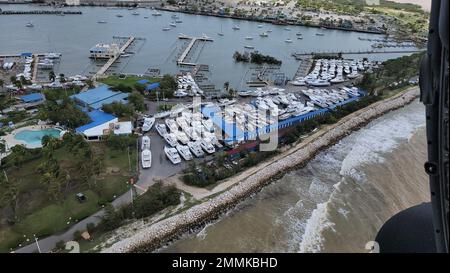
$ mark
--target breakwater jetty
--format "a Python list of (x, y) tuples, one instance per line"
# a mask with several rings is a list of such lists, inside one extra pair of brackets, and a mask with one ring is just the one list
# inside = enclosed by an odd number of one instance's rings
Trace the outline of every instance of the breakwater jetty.
[(3, 10), (5, 11), (0, 11), (0, 15), (61, 15), (80, 15), (83, 13), (80, 11), (61, 11), (41, 10), (25, 11), (21, 11)]
[(345, 117), (335, 124), (326, 127), (308, 138), (303, 142), (277, 156), (272, 160), (260, 164), (246, 171), (247, 175), (226, 191), (202, 203), (192, 207), (185, 211), (170, 217), (138, 231), (133, 235), (114, 244), (103, 251), (107, 253), (126, 252), (153, 251), (169, 240), (174, 238), (215, 218), (222, 213), (234, 207), (237, 203), (258, 191), (273, 180), (288, 171), (298, 167), (303, 166), (319, 152), (332, 145), (347, 135), (357, 130), (376, 118), (388, 112), (402, 107), (414, 101), (419, 95), (419, 87), (415, 87), (382, 101), (377, 102), (365, 108), (359, 110)]

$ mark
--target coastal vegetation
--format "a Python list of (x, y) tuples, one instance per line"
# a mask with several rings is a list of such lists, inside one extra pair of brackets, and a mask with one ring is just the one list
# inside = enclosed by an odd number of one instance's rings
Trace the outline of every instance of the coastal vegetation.
[(403, 56), (398, 58), (385, 61), (380, 68), (376, 69), (373, 73), (365, 73), (359, 85), (360, 89), (366, 90), (370, 94), (376, 94), (381, 95), (392, 90), (397, 89), (403, 86), (409, 85), (409, 80), (414, 77), (418, 77), (418, 72), (421, 60), (424, 55), (424, 51), (407, 56)]
[(160, 211), (170, 206), (174, 206), (180, 204), (180, 194), (182, 193), (173, 186), (164, 186), (162, 182), (157, 182), (157, 183), (148, 188), (148, 190), (143, 194), (135, 198), (133, 203), (116, 209), (110, 205), (106, 206), (105, 210), (105, 214), (102, 218), (102, 221), (97, 228), (97, 230), (108, 231), (118, 228), (126, 221), (133, 219), (138, 219), (151, 216)]
[[(105, 142), (94, 143), (86, 142), (80, 135), (66, 133), (61, 140), (48, 137), (43, 137), (43, 148), (33, 149), (27, 149), (22, 146), (14, 146), (10, 155), (2, 159), (0, 170), (0, 251), (4, 252), (16, 247), (21, 243), (26, 243), (26, 238), (30, 238), (34, 234), (42, 237), (64, 230), (73, 224), (94, 213), (128, 189), (127, 182), (135, 176), (136, 164), (136, 140), (131, 137), (114, 137)], [(82, 192), (87, 200), (80, 204), (75, 195)]]
[(236, 51), (233, 56), (236, 62), (248, 62), (261, 65), (262, 64), (266, 64), (281, 65), (282, 61), (275, 58), (269, 55), (264, 55), (260, 53), (256, 52), (251, 52), (249, 55), (247, 52), (241, 53), (237, 51)]

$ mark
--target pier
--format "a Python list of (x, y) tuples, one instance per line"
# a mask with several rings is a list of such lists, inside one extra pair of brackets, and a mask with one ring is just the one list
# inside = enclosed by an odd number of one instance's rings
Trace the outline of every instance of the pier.
[(196, 63), (193, 63), (185, 62), (185, 60), (187, 56), (197, 41), (213, 41), (211, 38), (205, 37), (198, 38), (185, 36), (186, 35), (183, 35), (179, 36), (179, 39), (189, 39), (191, 40), (187, 47), (185, 49), (180, 56), (177, 61), (177, 65), (194, 66), (196, 66)]
[(350, 51), (352, 50), (346, 51), (336, 51), (316, 52), (296, 52), (291, 55), (297, 59), (297, 60), (301, 59), (301, 56), (305, 56), (312, 55), (310, 56), (319, 55), (328, 55), (349, 54), (376, 54), (405, 53), (414, 53), (424, 51), (421, 49), (417, 49), (413, 50), (398, 50), (384, 51), (374, 50), (370, 50)]
[(0, 11), (0, 15), (61, 15), (80, 15), (83, 13), (80, 11), (58, 11), (44, 10), (24, 11), (14, 11), (10, 10), (8, 11)]
[(110, 58), (95, 74), (93, 77), (94, 80), (101, 76), (105, 74), (108, 69), (112, 66), (125, 51), (134, 41), (137, 38), (133, 37), (128, 37), (128, 39), (121, 47), (118, 53), (113, 56), (115, 57)]

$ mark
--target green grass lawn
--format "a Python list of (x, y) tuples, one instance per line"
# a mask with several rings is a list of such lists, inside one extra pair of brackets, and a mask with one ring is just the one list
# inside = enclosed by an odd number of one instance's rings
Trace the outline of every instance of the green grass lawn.
[[(20, 202), (16, 213), (19, 219), (14, 225), (0, 224), (0, 252), (7, 252), (21, 244), (30, 243), (25, 239), (33, 238), (33, 234), (42, 237), (63, 231), (75, 223), (89, 216), (99, 210), (103, 204), (112, 200), (127, 191), (129, 187), (127, 183), (134, 174), (136, 169), (136, 150), (130, 149), (130, 161), (127, 151), (119, 151), (110, 149), (103, 143), (92, 143), (94, 150), (102, 154), (104, 165), (103, 173), (97, 178), (97, 184), (101, 185), (100, 190), (94, 191), (82, 185), (75, 185), (67, 191), (64, 198), (58, 202), (51, 199), (43, 185), (39, 181), (39, 176), (36, 172), (37, 167), (43, 159), (39, 158), (25, 163), (18, 168), (11, 168), (6, 170), (8, 177), (16, 179), (19, 188)], [(70, 169), (70, 157), (67, 150), (63, 147), (56, 151), (55, 158), (59, 161), (62, 168)], [(87, 198), (87, 202), (79, 203), (74, 195), (81, 191)], [(4, 217), (0, 208), (0, 219)], [(71, 177), (77, 175), (71, 173)], [(2, 192), (0, 186), (0, 197)]]
[(110, 86), (116, 86), (120, 84), (133, 88), (137, 82), (138, 81), (143, 79), (147, 79), (151, 82), (158, 82), (159, 80), (158, 78), (146, 77), (147, 76), (139, 77), (141, 76), (128, 75), (123, 78), (118, 77), (117, 75), (113, 75), (106, 78), (102, 79), (99, 80), (99, 81)]

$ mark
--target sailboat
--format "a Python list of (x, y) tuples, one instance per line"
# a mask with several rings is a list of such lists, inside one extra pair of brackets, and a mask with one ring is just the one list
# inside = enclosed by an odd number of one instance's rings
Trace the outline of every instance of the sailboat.
[(216, 33), (220, 36), (224, 36), (222, 29), (222, 23), (221, 26), (220, 32)]

